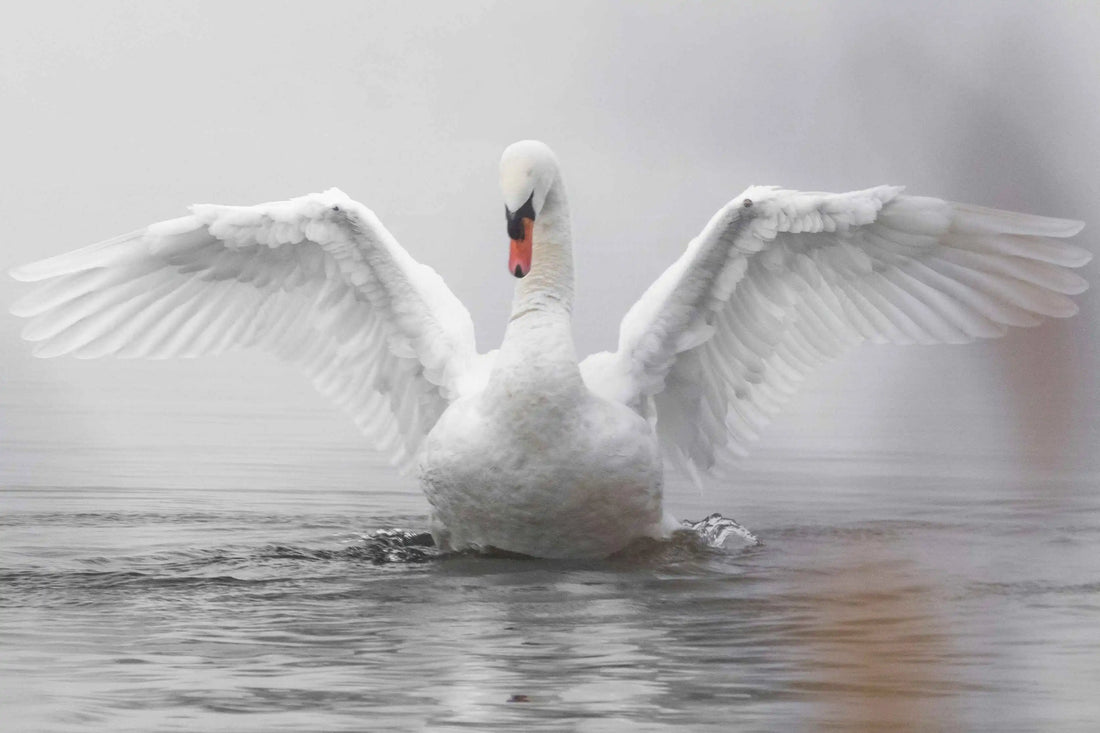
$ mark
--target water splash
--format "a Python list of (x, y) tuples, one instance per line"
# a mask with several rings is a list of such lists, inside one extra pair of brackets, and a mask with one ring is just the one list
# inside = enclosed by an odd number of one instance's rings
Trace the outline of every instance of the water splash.
[(707, 546), (714, 548), (724, 548), (727, 541), (732, 537), (740, 539), (746, 547), (758, 546), (763, 543), (748, 529), (733, 519), (724, 517), (717, 512), (712, 514), (696, 522), (685, 520), (681, 522), (685, 529), (695, 533)]
[[(367, 560), (374, 564), (405, 563), (423, 563), (453, 555), (524, 558), (525, 556), (490, 548), (457, 552), (445, 552), (436, 545), (430, 532), (398, 528), (385, 528), (373, 532), (360, 538), (357, 543), (339, 552), (341, 557)], [(682, 522), (683, 529), (678, 530), (667, 541), (642, 538), (615, 554), (615, 558), (646, 556), (660, 556), (667, 550), (695, 551), (728, 550), (739, 547), (754, 547), (763, 544), (752, 532), (739, 523), (718, 513), (714, 513), (696, 522), (688, 520)]]
[(361, 543), (348, 548), (343, 554), (348, 557), (365, 559), (375, 564), (400, 563), (421, 563), (428, 562), (442, 555), (442, 551), (437, 546), (430, 532), (393, 528), (379, 529), (363, 537)]

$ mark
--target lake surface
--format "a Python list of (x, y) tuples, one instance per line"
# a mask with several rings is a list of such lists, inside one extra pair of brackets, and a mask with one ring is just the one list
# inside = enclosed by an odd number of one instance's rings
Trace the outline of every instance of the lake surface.
[[(463, 556), (378, 564), (364, 551), (364, 534), (384, 527), (425, 528), (424, 500), (388, 478), (351, 493), (307, 485), (281, 491), (8, 486), (0, 491), (0, 729), (16, 731), (287, 730), (872, 730), (1095, 730), (1100, 711), (1100, 490), (1088, 476), (1045, 482), (921, 477), (913, 470), (860, 479), (799, 473), (756, 475), (736, 488), (739, 517), (764, 543), (709, 551), (674, 545), (610, 561), (576, 563)], [(732, 501), (683, 493), (671, 502), (680, 514), (694, 519)]]

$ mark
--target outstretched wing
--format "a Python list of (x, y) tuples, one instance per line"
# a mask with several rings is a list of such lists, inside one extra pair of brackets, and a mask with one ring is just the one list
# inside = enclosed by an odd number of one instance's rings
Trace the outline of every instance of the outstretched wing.
[(1068, 296), (1085, 291), (1088, 283), (1065, 268), (1080, 267), (1092, 257), (1087, 251), (1057, 240), (1080, 232), (1083, 223), (1008, 212), (901, 194), (901, 188), (885, 186), (843, 194), (806, 193), (754, 186), (719, 211), (683, 254), (643, 295), (622, 320), (617, 352), (591, 355), (581, 366), (590, 388), (654, 418), (665, 456), (689, 472), (723, 467), (740, 454), (811, 369), (863, 341), (905, 344), (958, 343), (1005, 334), (1007, 326), (1034, 326), (1042, 316), (1067, 317), (1078, 311)]
[(16, 269), (11, 274), (18, 280), (44, 282), (13, 306), (12, 313), (31, 319), (22, 334), (35, 343), (37, 356), (194, 357), (240, 347), (259, 347), (300, 365), (321, 392), (350, 414), (361, 430), (400, 465), (407, 465), (447, 404), (468, 389), (480, 369), (470, 315), (433, 270), (414, 261), (367, 208), (335, 189), (290, 200), (245, 207), (196, 205), (188, 216), (155, 224), (134, 233)]

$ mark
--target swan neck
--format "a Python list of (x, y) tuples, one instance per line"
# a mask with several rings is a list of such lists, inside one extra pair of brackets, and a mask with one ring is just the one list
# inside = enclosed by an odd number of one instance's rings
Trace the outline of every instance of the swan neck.
[[(577, 363), (571, 325), (574, 290), (574, 280), (569, 213), (560, 177), (551, 188), (533, 226), (531, 271), (517, 282), (510, 319), (498, 358), (493, 382), (501, 385), (518, 386), (530, 395), (540, 394), (549, 389), (571, 392), (579, 390), (582, 384)], [(512, 384), (518, 380), (522, 385)]]
[(512, 321), (533, 311), (557, 311), (571, 314), (574, 296), (574, 275), (570, 219), (564, 187), (559, 176), (550, 188), (541, 211), (535, 220), (532, 235), (532, 264), (530, 272), (517, 283), (512, 310)]

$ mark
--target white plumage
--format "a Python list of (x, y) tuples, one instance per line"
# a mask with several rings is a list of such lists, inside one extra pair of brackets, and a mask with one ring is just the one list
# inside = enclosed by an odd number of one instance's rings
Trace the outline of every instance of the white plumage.
[(568, 205), (556, 158), (543, 144), (528, 141), (511, 146), (502, 160), (502, 189), (511, 213), (529, 200), (533, 251), (530, 274), (520, 281), (508, 331), (500, 352), (477, 354), (470, 315), (433, 270), (412, 260), (370, 210), (335, 189), (286, 201), (243, 207), (196, 205), (190, 215), (12, 271), (16, 279), (42, 282), (11, 309), (29, 320), (24, 332), (40, 356), (193, 357), (239, 347), (259, 347), (300, 365), (319, 391), (346, 411), (369, 439), (402, 466), (417, 464), (423, 486), (435, 508), (433, 530), (441, 544), (453, 547), (486, 546), (545, 556), (606, 556), (639, 535), (665, 535), (676, 523), (661, 511), (662, 458), (692, 474), (727, 469), (812, 368), (861, 342), (956, 343), (1002, 335), (1008, 326), (1034, 326), (1043, 316), (1068, 317), (1078, 310), (1069, 297), (1088, 287), (1071, 269), (1091, 259), (1087, 251), (1059, 240), (1079, 232), (1083, 224), (904, 195), (899, 187), (884, 186), (845, 194), (806, 193), (754, 186), (723, 207), (623, 318), (617, 351), (594, 354), (577, 365), (570, 333), (573, 281)]
[(581, 369), (600, 394), (654, 413), (662, 448), (668, 460), (690, 471), (728, 467), (813, 368), (861, 342), (908, 344), (958, 343), (1003, 335), (1008, 326), (1037, 326), (1041, 316), (1069, 317), (1078, 309), (1067, 296), (1085, 291), (1088, 283), (1067, 269), (1084, 265), (1092, 257), (1087, 251), (1055, 239), (1078, 234), (1083, 223), (955, 204), (937, 199), (902, 195), (900, 187), (885, 186), (844, 194), (806, 193), (754, 186), (720, 210), (682, 256), (647, 291), (623, 319), (617, 353), (590, 356)]
[(371, 212), (335, 188), (324, 193), (249, 207), (195, 205), (190, 216), (159, 223), (128, 235), (14, 270), (15, 279), (46, 282), (14, 305), (11, 312), (31, 319), (23, 333), (40, 356), (196, 357), (238, 347), (259, 347), (300, 365), (320, 392), (348, 412), (368, 438), (402, 465), (408, 465), (443, 410), (477, 375), (473, 325), (468, 313), (433, 270), (412, 260)]

